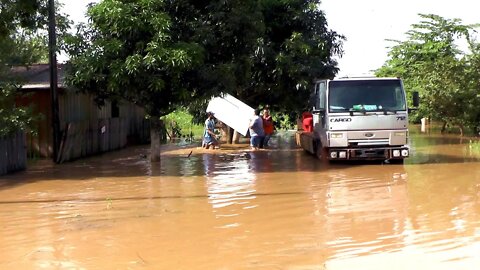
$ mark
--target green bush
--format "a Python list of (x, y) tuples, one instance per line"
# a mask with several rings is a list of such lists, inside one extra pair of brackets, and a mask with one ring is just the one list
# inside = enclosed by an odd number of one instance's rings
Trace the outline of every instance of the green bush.
[(161, 118), (165, 124), (169, 137), (178, 138), (201, 139), (204, 130), (203, 125), (193, 123), (193, 116), (186, 111), (186, 109), (179, 109)]
[(17, 107), (15, 100), (18, 95), (16, 86), (12, 84), (8, 83), (0, 83), (0, 137), (9, 135), (19, 130), (27, 131), (35, 134), (36, 130), (33, 126), (36, 121), (41, 117), (34, 114), (32, 107)]

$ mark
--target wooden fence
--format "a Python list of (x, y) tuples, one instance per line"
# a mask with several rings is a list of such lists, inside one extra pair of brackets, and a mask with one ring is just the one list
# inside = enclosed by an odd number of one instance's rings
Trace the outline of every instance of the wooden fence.
[(24, 132), (19, 132), (7, 137), (0, 137), (0, 175), (3, 175), (12, 172), (26, 169), (27, 158), (26, 149), (26, 140)]
[[(125, 118), (112, 118), (108, 119), (101, 119), (97, 121), (85, 121), (71, 122), (66, 125), (60, 147), (58, 159), (57, 161), (61, 163), (88, 156), (95, 154), (116, 150), (126, 147), (128, 142), (127, 140), (129, 131), (128, 126), (130, 121)], [(139, 124), (137, 131), (137, 138), (134, 140), (138, 143), (146, 143), (149, 138), (149, 127), (145, 120), (143, 124)]]

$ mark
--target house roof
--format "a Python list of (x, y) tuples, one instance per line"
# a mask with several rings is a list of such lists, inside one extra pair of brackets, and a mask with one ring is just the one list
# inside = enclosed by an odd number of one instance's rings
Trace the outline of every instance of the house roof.
[[(49, 64), (35, 64), (28, 66), (19, 66), (13, 67), (11, 75), (15, 78), (20, 80), (23, 82), (22, 89), (50, 89), (50, 73)], [(57, 68), (58, 88), (65, 88), (65, 64), (58, 64)]]

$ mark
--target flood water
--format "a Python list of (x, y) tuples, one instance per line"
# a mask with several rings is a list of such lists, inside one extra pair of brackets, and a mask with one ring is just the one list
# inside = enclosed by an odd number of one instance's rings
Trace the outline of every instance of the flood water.
[(413, 156), (403, 165), (374, 163), (362, 164), (324, 164), (300, 150), (288, 147), (289, 142), (279, 141), (280, 148), (248, 154), (244, 151), (200, 153), (163, 156), (161, 164), (152, 165), (141, 156), (147, 151), (147, 147), (137, 147), (57, 166), (47, 161), (38, 161), (28, 171), (0, 178), (0, 269), (303, 269), (373, 270), (396, 269), (480, 269), (480, 144), (453, 136), (413, 134), (412, 142)]

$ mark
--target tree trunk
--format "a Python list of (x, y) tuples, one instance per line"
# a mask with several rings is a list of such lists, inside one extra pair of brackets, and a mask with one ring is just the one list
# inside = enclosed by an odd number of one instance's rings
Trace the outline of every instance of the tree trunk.
[(464, 126), (462, 125), (458, 125), (460, 133), (460, 137), (461, 135), (463, 138), (464, 134)]
[(221, 142), (224, 143), (228, 143), (229, 133), (229, 128), (226, 124), (222, 123), (221, 124), (221, 129), (220, 127), (221, 137)]
[(232, 143), (234, 144), (238, 144), (240, 140), (241, 134), (235, 131), (234, 131), (232, 139)]
[(234, 134), (235, 132), (233, 128), (229, 127), (228, 132), (228, 142), (229, 144), (233, 144), (233, 140)]
[(443, 134), (446, 130), (447, 123), (448, 122), (444, 121), (441, 129), (441, 134)]
[(152, 162), (160, 162), (160, 150), (161, 144), (165, 142), (166, 140), (166, 131), (162, 120), (158, 117), (153, 117), (151, 118), (150, 119), (150, 126), (151, 148), (150, 154), (151, 154), (150, 158)]

